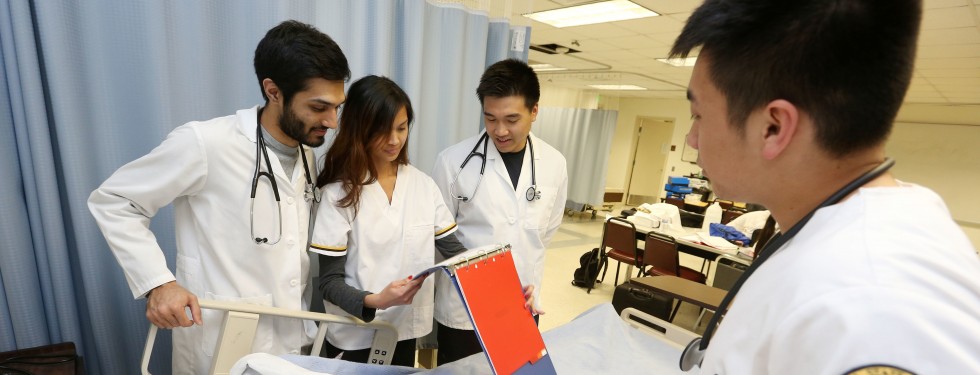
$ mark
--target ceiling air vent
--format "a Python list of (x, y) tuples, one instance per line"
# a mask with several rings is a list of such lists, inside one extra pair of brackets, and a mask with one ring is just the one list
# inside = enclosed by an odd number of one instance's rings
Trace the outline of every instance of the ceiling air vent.
[(553, 43), (548, 44), (531, 45), (529, 49), (548, 54), (568, 54), (577, 53), (581, 51)]

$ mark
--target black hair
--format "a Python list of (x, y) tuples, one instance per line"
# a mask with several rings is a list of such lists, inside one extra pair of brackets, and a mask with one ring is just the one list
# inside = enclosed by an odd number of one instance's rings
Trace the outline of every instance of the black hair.
[(530, 111), (538, 103), (540, 96), (540, 87), (536, 73), (525, 62), (514, 59), (506, 59), (493, 64), (483, 73), (476, 91), (482, 105), (485, 97), (496, 97), (501, 98), (511, 96), (523, 96), (526, 106)]
[(268, 77), (278, 86), (283, 95), (284, 102), (288, 104), (295, 93), (305, 90), (308, 86), (308, 80), (314, 78), (322, 78), (329, 81), (347, 81), (351, 74), (347, 60), (339, 46), (328, 36), (310, 25), (293, 20), (288, 20), (269, 30), (256, 47), (253, 64), (263, 97), (269, 103), (261, 82)]
[(670, 57), (687, 57), (695, 47), (701, 47), (700, 57), (707, 57), (709, 76), (714, 85), (726, 96), (730, 123), (742, 130), (750, 113), (773, 100), (785, 99), (805, 112), (815, 121), (817, 141), (823, 149), (838, 157), (884, 143), (887, 138), (911, 79), (922, 8), (920, 0), (766, 0), (708, 0), (693, 13), (670, 51)]
[[(406, 110), (408, 124), (413, 123), (414, 115), (409, 97), (396, 83), (385, 77), (370, 75), (358, 80), (351, 85), (340, 117), (337, 136), (326, 155), (323, 169), (318, 177), (317, 186), (321, 187), (330, 183), (340, 181), (346, 194), (338, 203), (340, 207), (353, 207), (357, 210), (362, 186), (374, 182), (377, 177), (377, 171), (371, 159), (371, 145), (390, 134), (396, 117), (402, 108)], [(406, 141), (394, 163), (399, 164), (408, 164), (408, 146)]]

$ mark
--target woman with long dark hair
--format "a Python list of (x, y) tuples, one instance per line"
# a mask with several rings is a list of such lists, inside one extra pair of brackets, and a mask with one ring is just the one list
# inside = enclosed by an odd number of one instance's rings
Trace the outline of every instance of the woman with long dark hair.
[[(411, 275), (434, 264), (437, 249), (444, 257), (450, 257), (465, 250), (453, 234), (456, 224), (437, 187), (431, 178), (408, 163), (407, 144), (413, 113), (409, 97), (391, 79), (368, 75), (352, 84), (341, 116), (337, 137), (326, 155), (324, 167), (317, 180), (323, 199), (319, 207), (310, 250), (319, 254), (320, 295), (324, 298), (327, 313), (342, 314), (346, 313), (366, 321), (377, 319), (393, 324), (398, 330), (399, 338), (392, 361), (393, 365), (414, 366), (416, 339), (431, 332), (433, 308), (433, 284), (422, 279), (413, 280)], [(367, 362), (374, 330), (344, 325), (329, 325), (327, 334), (326, 355), (356, 362)]]

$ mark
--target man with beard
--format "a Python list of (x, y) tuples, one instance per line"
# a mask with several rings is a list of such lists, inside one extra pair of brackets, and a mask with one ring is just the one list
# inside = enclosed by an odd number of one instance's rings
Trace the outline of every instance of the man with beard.
[[(297, 310), (309, 309), (308, 293), (309, 259), (306, 251), (311, 207), (315, 202), (312, 148), (323, 144), (327, 129), (337, 127), (337, 109), (345, 101), (344, 82), (351, 76), (347, 61), (336, 42), (310, 25), (288, 20), (270, 30), (255, 49), (254, 66), (265, 104), (240, 111), (233, 115), (180, 126), (148, 154), (120, 168), (89, 196), (89, 207), (123, 270), (134, 298), (147, 297), (146, 316), (152, 324), (165, 329), (177, 328), (173, 335), (173, 374), (206, 373), (209, 369), (221, 321), (219, 312), (200, 309), (198, 298), (246, 303)], [(274, 354), (295, 353), (312, 341), (313, 325), (295, 319), (261, 319), (252, 350)], [(175, 209), (177, 250), (176, 275), (169, 270), (163, 252), (149, 228), (150, 219), (162, 208), (173, 202)]]

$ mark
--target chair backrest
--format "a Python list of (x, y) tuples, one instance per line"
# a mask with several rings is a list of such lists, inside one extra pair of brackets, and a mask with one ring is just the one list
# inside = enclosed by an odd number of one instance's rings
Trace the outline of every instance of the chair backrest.
[(677, 207), (682, 210), (684, 209), (684, 200), (683, 200), (679, 198), (672, 197), (668, 197), (666, 198), (665, 199), (665, 203), (671, 204)]
[(719, 205), (723, 210), (727, 210), (731, 209), (734, 204), (732, 201), (723, 200), (715, 199), (715, 202), (719, 203)]
[(728, 209), (723, 211), (721, 220), (721, 224), (726, 224), (726, 225), (736, 218), (744, 214), (742, 213), (744, 212), (733, 210)]
[(636, 232), (635, 225), (631, 222), (625, 219), (618, 217), (611, 217), (605, 223), (601, 246), (601, 251), (604, 253), (612, 249), (628, 254), (636, 254)]
[(644, 266), (651, 265), (651, 274), (679, 276), (679, 258), (676, 240), (671, 236), (651, 231), (646, 235), (642, 265)]
[(720, 289), (730, 290), (738, 279), (744, 273), (748, 266), (747, 266), (732, 256), (724, 254), (717, 256), (714, 279), (712, 282), (712, 286)]

